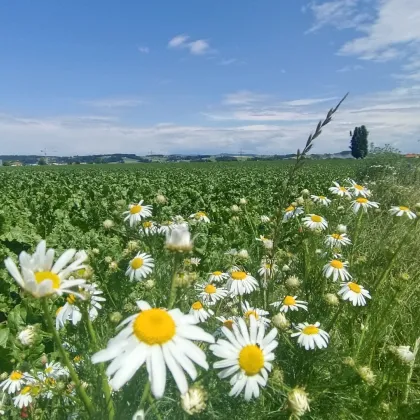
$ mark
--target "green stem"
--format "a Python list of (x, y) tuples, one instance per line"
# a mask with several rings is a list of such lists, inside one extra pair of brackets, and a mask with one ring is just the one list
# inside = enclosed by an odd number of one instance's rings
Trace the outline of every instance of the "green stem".
[(150, 391), (150, 386), (151, 388), (150, 381), (147, 381), (147, 382), (143, 391), (139, 406), (139, 410), (140, 409), (144, 408), (145, 403), (148, 398)]
[(362, 217), (364, 212), (363, 209), (359, 209), (359, 214), (357, 220), (356, 228), (354, 234), (353, 242), (352, 251), (350, 259), (350, 266), (351, 266), (353, 262), (356, 249), (356, 247), (358, 240), (361, 223)]
[(420, 336), (416, 341), (413, 349), (414, 359), (411, 364), (410, 367), (409, 372), (408, 372), (405, 386), (403, 403), (404, 401), (405, 405), (408, 401), (409, 393), (409, 388), (412, 376), (414, 371), (415, 361), (418, 352), (420, 347)]
[[(104, 363), (100, 363), (99, 368), (101, 379), (102, 388), (105, 398), (106, 406), (108, 414), (108, 419), (113, 420), (115, 417), (115, 410), (113, 401), (111, 395), (111, 391), (105, 371)], [(88, 312), (86, 308), (82, 308), (82, 312), (87, 330), (93, 346), (94, 350), (98, 352), (99, 348), (96, 334), (89, 316)]]
[(54, 341), (58, 349), (64, 365), (68, 368), (71, 378), (75, 385), (77, 393), (82, 401), (88, 413), (90, 418), (94, 418), (94, 409), (91, 401), (89, 397), (82, 386), (79, 378), (65, 350), (62, 345), (61, 340), (57, 331), (55, 328), (53, 320), (48, 306), (48, 302), (47, 298), (42, 298), (41, 303), (47, 323), (49, 329), (52, 335)]
[(162, 417), (161, 417), (159, 412), (156, 406), (156, 403), (153, 398), (151, 394), (149, 392), (149, 402), (158, 420), (162, 420)]
[(177, 293), (177, 287), (176, 280), (178, 272), (179, 261), (179, 257), (177, 253), (174, 257), (173, 272), (171, 286), (169, 299), (167, 308), (168, 310), (172, 309), (173, 306), (175, 302)]

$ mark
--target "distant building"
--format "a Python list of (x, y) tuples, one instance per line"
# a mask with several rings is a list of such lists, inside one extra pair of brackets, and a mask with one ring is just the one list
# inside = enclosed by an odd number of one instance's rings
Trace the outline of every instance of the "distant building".
[(420, 158), (420, 155), (418, 154), (406, 154), (405, 157), (408, 158)]

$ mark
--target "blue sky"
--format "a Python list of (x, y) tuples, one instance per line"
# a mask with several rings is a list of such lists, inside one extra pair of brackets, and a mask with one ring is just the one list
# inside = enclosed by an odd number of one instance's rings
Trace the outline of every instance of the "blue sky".
[(348, 148), (348, 132), (356, 125), (367, 124), (372, 141), (378, 144), (391, 143), (405, 152), (420, 152), (420, 9), (416, 0), (302, 0), (156, 1), (152, 2), (96, 0), (51, 1), (8, 0), (0, 3), (0, 154), (17, 153), (37, 153), (45, 147), (55, 154), (63, 155), (120, 152), (145, 154), (152, 150), (156, 153), (216, 153), (220, 152), (285, 153), (294, 151), (313, 129), (320, 118), (349, 90), (350, 96), (337, 116), (316, 144), (315, 152), (341, 151)]

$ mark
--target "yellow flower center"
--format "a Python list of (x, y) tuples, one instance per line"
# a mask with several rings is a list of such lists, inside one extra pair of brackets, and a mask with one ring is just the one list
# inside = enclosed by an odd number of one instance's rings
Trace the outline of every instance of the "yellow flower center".
[(212, 294), (216, 292), (216, 290), (217, 290), (215, 286), (211, 284), (209, 284), (204, 288), (204, 292), (209, 293), (207, 294)]
[(152, 226), (152, 222), (148, 221), (144, 221), (146, 222), (143, 222), (143, 227), (146, 228), (151, 228)]
[(307, 326), (302, 330), (303, 334), (308, 335), (314, 335), (319, 333), (319, 328), (313, 325), (308, 325), (310, 326)]
[(67, 302), (72, 305), (74, 305), (75, 301), (76, 301), (76, 297), (72, 294), (70, 294), (67, 298)]
[(345, 266), (344, 265), (341, 261), (337, 260), (332, 260), (330, 263), (331, 267), (335, 268), (336, 269), (341, 269)]
[(203, 309), (203, 304), (202, 306), (201, 302), (198, 301), (192, 304), (192, 309), (196, 310), (200, 310)]
[(330, 236), (336, 240), (341, 240), (342, 238), (341, 234), (334, 233)]
[(247, 274), (245, 272), (241, 271), (234, 271), (236, 272), (232, 272), (231, 276), (233, 280), (244, 280), (247, 276)]
[(285, 211), (287, 212), (291, 212), (295, 210), (295, 207), (294, 206), (290, 206), (286, 208)]
[(218, 276), (222, 275), (222, 272), (221, 271), (215, 271), (212, 273), (214, 276)]
[(136, 214), (141, 212), (142, 210), (142, 206), (140, 205), (133, 205), (130, 209), (130, 213), (132, 214)]
[(252, 314), (257, 320), (259, 317), (259, 316), (255, 310), (248, 310), (248, 311), (244, 313), (244, 317), (248, 319)]
[(73, 361), (76, 363), (80, 362), (82, 360), (82, 356), (78, 355), (74, 357)]
[(161, 345), (167, 342), (173, 338), (176, 332), (176, 325), (173, 319), (166, 310), (158, 308), (154, 308), (148, 310), (142, 311), (136, 318), (133, 324), (133, 330), (134, 334), (139, 340), (149, 345), (153, 345), (157, 344)]
[(56, 311), (56, 316), (60, 313), (63, 308), (64, 307), (59, 307)]
[(311, 215), (311, 221), (316, 223), (320, 223), (322, 221), (322, 217), (317, 215), (313, 215), (312, 217)]
[(268, 262), (266, 265), (265, 263), (265, 268), (268, 269), (272, 268), (271, 267), (271, 266)]
[(136, 270), (142, 267), (144, 263), (143, 259), (140, 257), (136, 257), (131, 261), (131, 265), (132, 269)]
[(365, 204), (369, 201), (367, 199), (362, 197), (363, 198), (357, 198), (356, 201), (357, 202), (361, 204)]
[(356, 184), (355, 183), (354, 188), (361, 191), (362, 190), (364, 190), (364, 187), (360, 185)]
[(53, 378), (46, 378), (44, 382), (46, 385), (53, 386), (56, 384), (56, 380)]
[(255, 375), (260, 372), (264, 365), (264, 356), (262, 350), (256, 345), (248, 345), (243, 347), (239, 354), (239, 364), (242, 370), (244, 370), (247, 376), (251, 376)]
[(235, 323), (231, 320), (227, 320), (223, 322), (223, 326), (224, 326), (230, 330), (233, 330), (233, 323)]
[(26, 386), (22, 389), (21, 393), (22, 395), (26, 395), (27, 394), (31, 391), (31, 387), (30, 386)]
[(51, 373), (53, 371), (53, 367), (49, 366), (51, 367), (46, 368), (45, 371), (47, 373)]
[(318, 198), (322, 200), (323, 200), (327, 197), (323, 196), (319, 196)]
[(405, 211), (405, 212), (409, 211), (409, 208), (405, 206), (399, 206), (399, 208), (401, 211)]
[(13, 371), (10, 376), (10, 380), (17, 381), (15, 380), (20, 380), (23, 376), (24, 375), (20, 372), (18, 371)]
[(52, 282), (52, 286), (54, 289), (58, 289), (60, 285), (60, 279), (58, 275), (52, 272), (48, 271), (40, 271), (35, 273), (35, 279), (38, 284), (46, 280), (51, 280)]
[(296, 303), (296, 301), (293, 296), (286, 296), (284, 299), (283, 304), (289, 306), (295, 305)]
[(204, 212), (198, 212), (195, 214), (195, 218), (198, 219), (203, 218), (201, 217), (206, 217), (206, 213)]
[(339, 187), (339, 190), (343, 192), (346, 192), (347, 191), (345, 187)]
[(361, 288), (358, 284), (351, 282), (349, 282), (348, 285), (349, 289), (354, 292), (358, 294), (362, 293), (361, 292)]

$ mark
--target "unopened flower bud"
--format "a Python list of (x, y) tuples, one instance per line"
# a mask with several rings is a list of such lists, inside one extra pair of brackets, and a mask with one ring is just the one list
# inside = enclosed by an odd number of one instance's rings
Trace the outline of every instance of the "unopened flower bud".
[(420, 210), (420, 202), (418, 203), (415, 204), (415, 209)]
[(249, 257), (248, 251), (246, 249), (242, 249), (238, 252), (237, 256), (243, 259), (248, 259)]
[(206, 406), (207, 394), (202, 386), (198, 385), (193, 385), (195, 386), (190, 387), (186, 393), (181, 396), (181, 405), (184, 411), (190, 415), (198, 414), (205, 410)]
[(239, 206), (235, 204), (231, 206), (231, 211), (235, 213), (239, 212), (240, 210)]
[(106, 219), (103, 223), (103, 227), (106, 229), (110, 229), (114, 226), (114, 222), (112, 220), (108, 219)]
[(283, 264), (282, 270), (283, 272), (287, 272), (290, 271), (290, 267), (286, 264), (284, 266)]
[(170, 251), (186, 252), (191, 251), (193, 247), (193, 244), (191, 239), (191, 235), (186, 225), (182, 224), (183, 225), (178, 225), (174, 227), (167, 233), (166, 240), (166, 246)]
[(310, 411), (308, 396), (304, 389), (299, 387), (296, 387), (289, 392), (287, 397), (288, 399), (288, 405), (289, 409), (295, 417), (302, 417), (305, 413)]
[(247, 204), (247, 200), (245, 198), (241, 198), (239, 201), (240, 204), (242, 205), (246, 205)]
[(272, 321), (274, 326), (283, 331), (287, 330), (290, 326), (291, 325), (290, 322), (281, 311), (279, 313), (272, 317)]
[(368, 385), (372, 385), (375, 383), (376, 377), (376, 376), (371, 369), (367, 366), (362, 366), (358, 368), (357, 371), (362, 380), (368, 384)]
[(46, 365), (48, 362), (48, 358), (46, 354), (42, 354), (40, 358), (40, 362), (42, 365)]
[(347, 226), (342, 224), (339, 224), (337, 227), (337, 231), (342, 234), (345, 233), (347, 233)]
[(337, 296), (335, 294), (331, 293), (327, 293), (324, 297), (325, 302), (330, 306), (338, 306), (339, 304), (339, 300)]
[(144, 411), (144, 410), (140, 409), (142, 410), (138, 410), (133, 416), (132, 420), (145, 420), (146, 418)]
[(166, 204), (167, 200), (165, 196), (161, 194), (158, 194), (155, 199), (156, 203), (161, 204)]
[(308, 189), (303, 189), (301, 192), (302, 196), (306, 198), (308, 198), (310, 195), (310, 193)]
[(285, 283), (287, 288), (291, 289), (295, 289), (299, 288), (301, 283), (298, 277), (294, 276), (291, 276), (287, 278)]
[(30, 346), (34, 343), (36, 331), (34, 326), (31, 325), (24, 329), (18, 334), (17, 339), (23, 346)]
[(302, 197), (298, 197), (296, 200), (296, 203), (301, 206), (304, 205), (305, 201), (306, 200)]
[(121, 313), (119, 312), (114, 312), (109, 315), (110, 321), (116, 324), (117, 324), (121, 321), (123, 317)]
[(112, 262), (112, 257), (108, 256), (107, 255), (104, 259), (105, 263), (109, 263), (108, 264)]
[(354, 367), (355, 365), (355, 360), (351, 357), (348, 356), (343, 359), (343, 364), (344, 364), (350, 367)]
[(298, 203), (295, 201), (291, 203), (291, 206), (295, 207), (294, 208), (298, 207)]
[(3, 372), (0, 376), (0, 380), (2, 380), (2, 381), (7, 379), (9, 376), (10, 375), (6, 372)]
[(93, 247), (92, 252), (94, 255), (98, 255), (100, 252), (98, 248), (94, 248)]
[(150, 290), (151, 289), (155, 286), (155, 281), (152, 279), (147, 280), (144, 284), (146, 289)]
[(117, 262), (113, 261), (109, 264), (109, 269), (113, 271), (116, 271), (118, 269), (118, 265)]
[(271, 373), (270, 378), (271, 382), (274, 384), (278, 385), (282, 385), (284, 381), (284, 375), (283, 371), (279, 368), (278, 367), (274, 367)]

